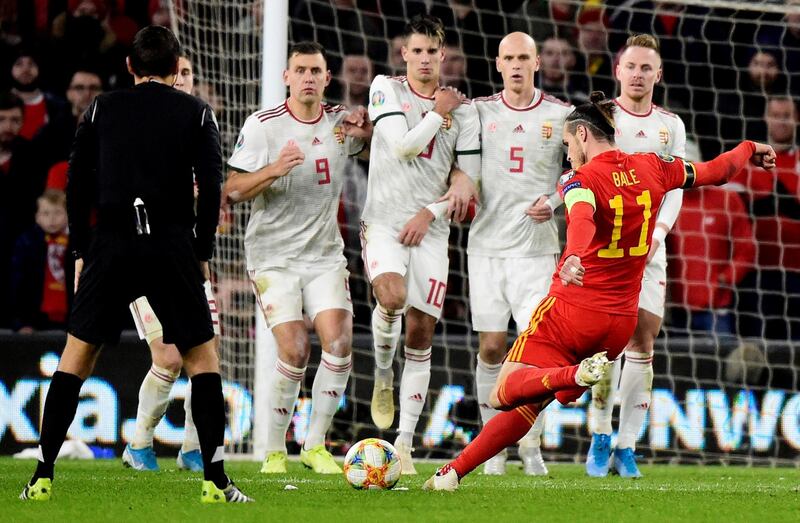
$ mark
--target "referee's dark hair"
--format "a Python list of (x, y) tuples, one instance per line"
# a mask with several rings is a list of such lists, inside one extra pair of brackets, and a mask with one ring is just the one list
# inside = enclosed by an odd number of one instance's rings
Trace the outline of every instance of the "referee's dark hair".
[(2, 90), (0, 93), (0, 111), (3, 111), (17, 108), (24, 112), (24, 104), (23, 100), (16, 95), (10, 91), (6, 90)]
[(135, 36), (129, 58), (132, 71), (138, 77), (156, 76), (162, 78), (176, 73), (178, 59), (181, 54), (181, 47), (173, 32), (163, 26), (148, 26), (139, 31)]
[(308, 55), (321, 54), (327, 65), (328, 60), (327, 55), (323, 46), (316, 42), (308, 41), (301, 41), (291, 46), (288, 53), (288, 58), (290, 59), (296, 55)]
[(571, 135), (575, 134), (578, 125), (583, 125), (591, 132), (595, 139), (605, 141), (615, 144), (615, 136), (614, 113), (616, 108), (613, 100), (607, 99), (602, 91), (593, 91), (590, 95), (590, 101), (578, 106), (569, 114), (565, 120), (565, 125), (566, 129)]

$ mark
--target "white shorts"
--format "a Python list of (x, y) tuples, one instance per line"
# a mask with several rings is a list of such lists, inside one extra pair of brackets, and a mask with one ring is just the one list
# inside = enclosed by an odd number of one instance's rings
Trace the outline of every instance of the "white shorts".
[(525, 329), (536, 306), (547, 295), (556, 266), (556, 254), (522, 258), (503, 258), (474, 255), (468, 255), (469, 285), (470, 303), (473, 329), (478, 332), (507, 332), (509, 318), (513, 316), (518, 333)]
[[(129, 305), (135, 325), (140, 338), (147, 341), (148, 345), (154, 340), (163, 337), (163, 329), (161, 324), (149, 303), (146, 297), (142, 296)], [(207, 280), (204, 284), (205, 293), (207, 298), (212, 320), (214, 335), (219, 336), (220, 334), (219, 312), (217, 308), (216, 299), (212, 291), (211, 282)]]
[(302, 321), (304, 311), (313, 322), (317, 314), (325, 310), (338, 309), (353, 311), (349, 287), (349, 273), (344, 260), (335, 260), (334, 262), (315, 266), (278, 267), (248, 271), (256, 298), (258, 304), (270, 329), (282, 323), (293, 321)]
[(665, 305), (666, 283), (666, 272), (667, 268), (666, 259), (661, 259), (657, 254), (651, 262), (646, 265), (643, 277), (639, 298), (639, 307), (663, 319)]
[(378, 276), (385, 273), (397, 273), (404, 277), (407, 291), (406, 308), (412, 307), (438, 319), (441, 317), (442, 307), (445, 299), (448, 274), (448, 237), (437, 238), (430, 234), (426, 234), (418, 247), (406, 247), (397, 240), (397, 233), (387, 227), (376, 224), (361, 223), (361, 234), (362, 256), (368, 277), (371, 283)]

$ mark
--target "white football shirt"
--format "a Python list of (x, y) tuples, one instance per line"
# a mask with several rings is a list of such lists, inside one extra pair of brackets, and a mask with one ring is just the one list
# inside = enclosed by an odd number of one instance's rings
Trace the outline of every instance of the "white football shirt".
[[(390, 77), (379, 75), (373, 80), (370, 91), (369, 116), (375, 125), (371, 143), (367, 197), (362, 219), (367, 223), (378, 223), (399, 232), (408, 220), (425, 207), (440, 198), (447, 190), (450, 170), (459, 155), (480, 154), (480, 136), (478, 116), (474, 106), (468, 100), (447, 116), (426, 148), (418, 155), (409, 160), (400, 160), (394, 152), (396, 144), (389, 143), (379, 124), (385, 118), (405, 118), (409, 129), (413, 129), (434, 106), (434, 99), (415, 92), (405, 77)], [(429, 233), (441, 237), (449, 236), (448, 221), (436, 219), (430, 226)]]
[(344, 179), (343, 173), (349, 156), (357, 154), (364, 148), (364, 142), (344, 135), (341, 124), (346, 112), (345, 106), (323, 104), (320, 116), (311, 122), (298, 119), (284, 102), (276, 107), (254, 113), (245, 121), (228, 164), (233, 169), (251, 173), (277, 161), (281, 149), (292, 139), (306, 156), (304, 162), (276, 181), (254, 199), (245, 235), (245, 252), (248, 270), (343, 261), (343, 243), (337, 221), (337, 215)]
[(481, 172), (480, 176), (481, 204), (470, 228), (468, 254), (506, 258), (527, 257), (560, 253), (557, 226), (554, 219), (538, 224), (525, 214), (525, 210), (540, 196), (554, 193), (558, 178), (562, 171), (563, 156), (562, 133), (565, 119), (574, 107), (536, 89), (530, 105), (524, 108), (515, 108), (508, 104), (502, 92), (489, 97), (478, 98), (473, 101), (480, 117), (482, 144)]

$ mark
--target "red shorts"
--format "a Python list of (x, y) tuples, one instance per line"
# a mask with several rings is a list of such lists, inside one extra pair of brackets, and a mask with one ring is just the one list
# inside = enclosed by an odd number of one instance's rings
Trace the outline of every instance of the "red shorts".
[(528, 328), (519, 336), (506, 357), (506, 361), (523, 363), (540, 368), (550, 368), (574, 365), (586, 358), (600, 351), (607, 351), (609, 360), (615, 359), (621, 353), (633, 334), (637, 323), (637, 316), (616, 315), (572, 305), (552, 296), (547, 296), (538, 306), (532, 315)]

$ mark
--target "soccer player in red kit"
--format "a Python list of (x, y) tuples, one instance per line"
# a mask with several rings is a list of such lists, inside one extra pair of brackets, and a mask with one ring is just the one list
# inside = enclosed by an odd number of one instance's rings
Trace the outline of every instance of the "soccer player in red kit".
[(695, 164), (675, 157), (650, 153), (629, 155), (616, 148), (613, 113), (615, 104), (600, 92), (593, 92), (589, 102), (578, 107), (566, 118), (563, 137), (573, 169), (562, 176), (558, 183), (567, 211), (567, 242), (548, 294), (533, 313), (528, 328), (519, 336), (507, 357), (490, 398), (490, 406), (503, 411), (486, 424), (478, 436), (456, 459), (440, 470), (423, 485), (423, 489), (455, 491), (461, 478), (527, 432), (545, 406), (555, 399), (564, 404), (577, 399), (587, 388), (601, 379), (610, 363), (624, 348), (636, 326), (639, 291), (650, 245), (654, 221), (665, 193), (671, 189), (723, 183), (750, 161), (765, 168), (774, 168), (775, 153), (770, 146), (747, 141), (709, 162)]

